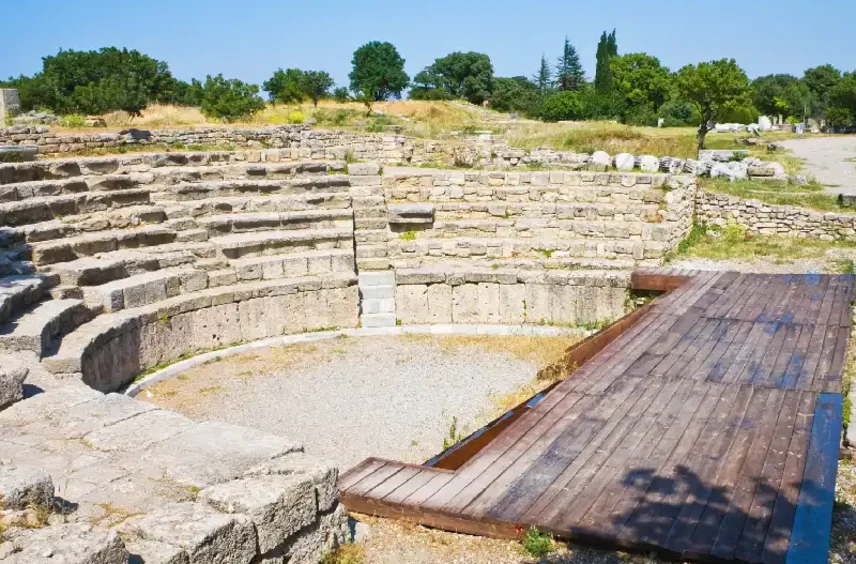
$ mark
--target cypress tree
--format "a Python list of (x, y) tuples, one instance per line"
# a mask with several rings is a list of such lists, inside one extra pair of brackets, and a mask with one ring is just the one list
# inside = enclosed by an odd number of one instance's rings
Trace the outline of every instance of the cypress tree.
[(612, 88), (612, 76), (610, 66), (610, 36), (603, 32), (597, 47), (596, 60), (595, 89), (600, 93), (603, 94), (609, 93)]
[(560, 90), (579, 90), (585, 82), (585, 74), (578, 54), (575, 48), (566, 37), (562, 56), (558, 58), (556, 69), (556, 78)]
[(614, 57), (618, 56), (618, 52), (616, 34), (616, 30), (614, 29), (609, 35), (607, 39), (607, 50), (610, 57)]

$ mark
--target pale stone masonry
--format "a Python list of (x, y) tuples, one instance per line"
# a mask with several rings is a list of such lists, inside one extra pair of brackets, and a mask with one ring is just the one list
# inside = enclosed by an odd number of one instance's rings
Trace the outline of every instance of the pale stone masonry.
[[(4, 126), (7, 119), (8, 118), (17, 114), (20, 110), (20, 105), (18, 93), (17, 89), (6, 89), (0, 88), (0, 127)], [(4, 144), (1, 141), (0, 145)]]

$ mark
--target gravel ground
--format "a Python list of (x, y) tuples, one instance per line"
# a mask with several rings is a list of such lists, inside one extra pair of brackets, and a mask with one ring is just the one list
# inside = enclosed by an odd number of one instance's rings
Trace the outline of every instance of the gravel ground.
[(840, 260), (847, 258), (851, 260), (856, 259), (856, 253), (837, 250), (835, 252), (831, 252), (827, 258), (810, 258), (785, 261), (773, 261), (768, 258), (752, 260), (715, 260), (700, 258), (691, 258), (673, 260), (668, 266), (679, 269), (729, 271), (776, 274), (801, 273), (840, 273)]
[(807, 174), (814, 177), (817, 181), (828, 186), (827, 192), (836, 194), (841, 193), (856, 194), (856, 163), (851, 159), (856, 159), (856, 137), (852, 136), (845, 137), (826, 137), (786, 140), (779, 143), (789, 150), (792, 155), (805, 161), (804, 169)]
[(556, 358), (578, 338), (570, 337), (470, 337), (408, 335), (396, 337), (339, 338), (239, 355), (198, 367), (145, 391), (138, 397), (200, 420), (218, 420), (256, 428), (305, 443), (306, 452), (334, 461), (343, 471), (370, 456), (421, 462), (440, 452), (455, 417), (459, 434), (466, 435), (499, 414), (495, 410), (530, 385), (540, 367)]

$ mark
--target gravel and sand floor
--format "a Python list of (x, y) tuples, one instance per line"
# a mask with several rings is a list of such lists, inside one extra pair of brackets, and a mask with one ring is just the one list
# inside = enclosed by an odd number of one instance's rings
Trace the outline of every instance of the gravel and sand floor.
[(144, 392), (137, 397), (199, 420), (218, 420), (256, 428), (304, 443), (306, 452), (331, 460), (343, 471), (370, 456), (422, 463), (442, 450), (444, 438), (468, 434), (549, 384), (535, 381), (538, 369), (558, 359), (581, 336), (536, 337), (522, 336), (451, 336), (407, 335), (391, 337), (344, 337), (241, 354), (199, 366)]

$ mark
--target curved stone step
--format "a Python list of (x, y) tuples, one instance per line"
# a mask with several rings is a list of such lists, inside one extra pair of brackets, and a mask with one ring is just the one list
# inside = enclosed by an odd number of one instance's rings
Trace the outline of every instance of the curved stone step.
[(191, 217), (195, 218), (228, 213), (294, 212), (299, 211), (338, 209), (349, 209), (351, 205), (351, 197), (343, 192), (335, 193), (318, 192), (314, 193), (285, 196), (275, 195), (231, 196), (215, 197), (196, 200), (175, 200), (170, 193), (162, 193), (152, 194), (152, 200), (159, 205), (165, 207), (170, 218)]
[(353, 273), (355, 269), (354, 254), (352, 248), (348, 248), (288, 253), (290, 254), (239, 259), (229, 261), (230, 268), (234, 271), (237, 280), (248, 280), (289, 278), (330, 273)]
[(128, 308), (140, 307), (182, 294), (206, 289), (208, 285), (208, 272), (187, 269), (181, 270), (160, 270), (138, 274), (96, 286), (83, 287), (83, 298), (88, 307), (113, 312)]
[(190, 183), (183, 183), (172, 185), (152, 187), (152, 191), (156, 191), (172, 195), (172, 199), (179, 200), (209, 199), (214, 197), (231, 196), (246, 196), (250, 194), (265, 195), (277, 194), (282, 195), (302, 195), (312, 193), (348, 193), (350, 189), (350, 182), (348, 176), (342, 175), (336, 175), (279, 180), (236, 180)]
[(32, 198), (65, 195), (88, 191), (89, 188), (85, 180), (74, 178), (67, 179), (30, 181), (11, 184), (0, 184), (0, 202), (20, 201)]
[[(165, 268), (184, 266), (194, 264), (200, 257), (195, 253), (200, 245), (183, 243), (159, 246), (156, 252), (145, 249), (126, 249), (100, 254), (96, 257), (85, 257), (71, 261), (57, 263), (47, 266), (46, 270), (57, 275), (62, 284), (76, 286), (93, 286), (103, 284), (133, 275)], [(209, 245), (210, 253), (213, 254), (213, 247)]]
[(322, 249), (349, 248), (353, 245), (353, 230), (331, 230), (313, 229), (308, 230), (264, 231), (234, 234), (210, 239), (211, 243), (215, 245), (218, 255), (230, 259), (234, 259), (282, 254), (284, 249), (288, 249), (292, 252), (298, 252)]
[(58, 278), (54, 275), (13, 275), (0, 277), (0, 324), (5, 323), (23, 309), (40, 300), (50, 288), (56, 285)]
[(312, 210), (284, 212), (235, 213), (206, 216), (197, 220), (198, 224), (213, 234), (235, 232), (283, 229), (289, 230), (296, 229), (347, 229), (353, 225), (353, 214), (351, 210), (344, 209), (340, 210)]
[(97, 212), (117, 208), (142, 205), (150, 202), (149, 189), (133, 189), (116, 192), (106, 192), (102, 193), (86, 192), (74, 194), (30, 198), (25, 200), (4, 203), (0, 204), (0, 224), (11, 226), (18, 226), (42, 222), (64, 217)]
[(159, 226), (148, 226), (143, 228), (123, 230), (105, 231), (41, 243), (33, 244), (31, 252), (33, 262), (39, 265), (48, 265), (61, 262), (67, 262), (87, 256), (114, 251), (121, 249), (156, 246), (173, 242), (176, 238), (176, 232)]
[(25, 350), (33, 352), (40, 356), (50, 351), (63, 336), (94, 317), (92, 313), (81, 300), (71, 299), (44, 301), (0, 327), (0, 349), (7, 351), (16, 351)]

